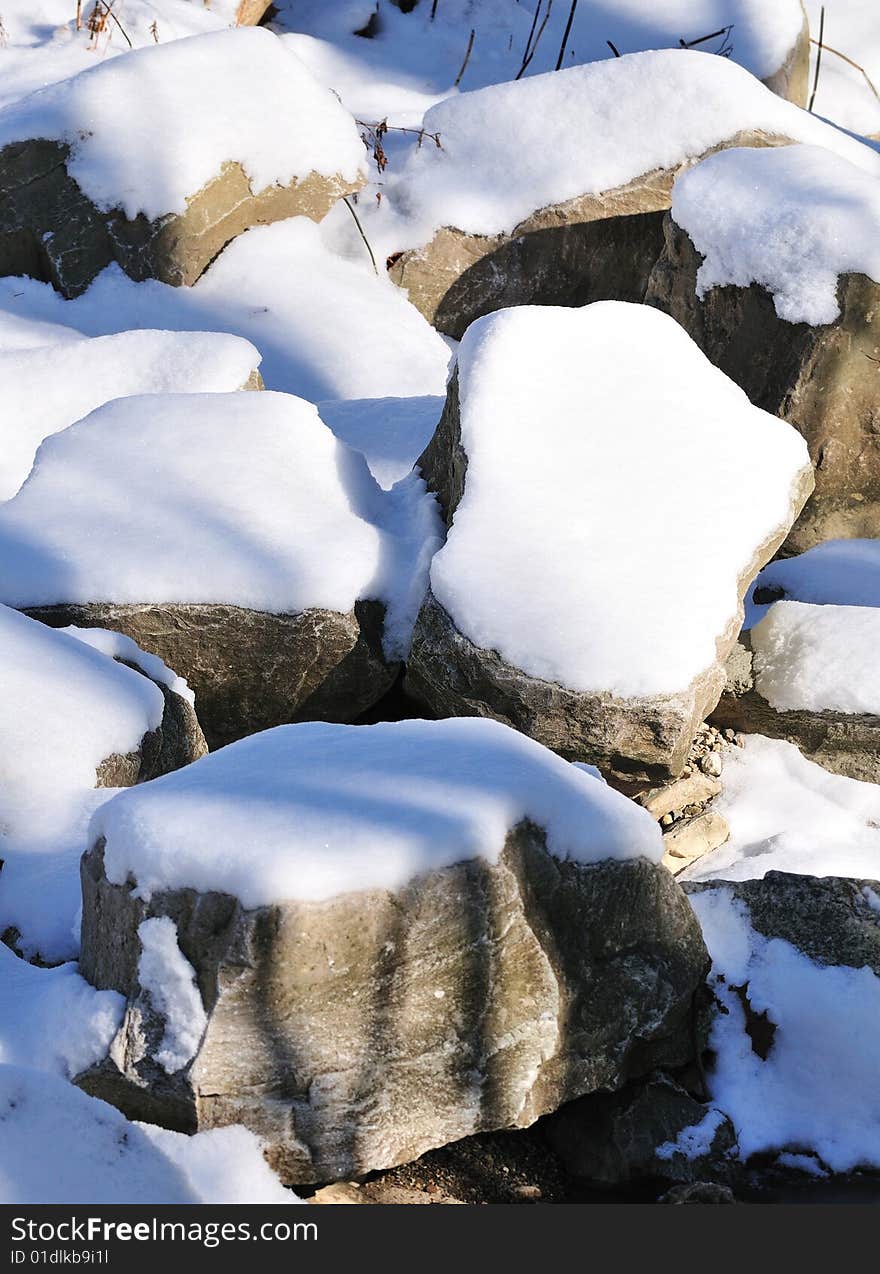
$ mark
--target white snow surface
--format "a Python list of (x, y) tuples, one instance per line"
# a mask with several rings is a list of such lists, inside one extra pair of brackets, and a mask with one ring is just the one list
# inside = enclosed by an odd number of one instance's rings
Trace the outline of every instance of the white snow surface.
[[(607, 301), (578, 309), (521, 306), (475, 321), (462, 340), (459, 356), (462, 445), (469, 459), (465, 489), (446, 543), (431, 562), (431, 589), (464, 635), (529, 674), (582, 692), (607, 691), (623, 697), (677, 693), (716, 660), (716, 641), (738, 621), (739, 583), (759, 546), (788, 520), (792, 488), (809, 461), (804, 441), (792, 427), (751, 405), (743, 392), (707, 360), (674, 320), (649, 307)], [(694, 584), (698, 561), (713, 563)]]
[(125, 1004), (124, 997), (113, 991), (97, 991), (80, 976), (75, 965), (70, 963), (49, 969), (38, 968), (15, 956), (8, 947), (0, 942), (0, 1063), (46, 1070), (70, 1078), (104, 1057), (120, 1023)]
[(128, 1122), (114, 1107), (90, 1097), (61, 1078), (32, 1069), (0, 1064), (0, 1202), (8, 1204), (141, 1204), (299, 1203), (296, 1196), (282, 1187), (263, 1159), (259, 1140), (244, 1128), (232, 1127), (187, 1136)]
[(186, 210), (187, 200), (217, 176), (226, 161), (241, 164), (255, 194), (274, 185), (286, 185), (315, 172), (354, 181), (365, 168), (365, 152), (353, 120), (337, 100), (275, 35), (261, 28), (237, 28), (146, 47), (99, 64), (71, 78), (34, 93), (0, 111), (0, 147), (32, 138), (56, 139), (72, 147), (67, 169), (86, 195), (102, 210), (121, 209), (129, 219), (142, 213), (150, 220)]
[(31, 475), (17, 496), (0, 508), (0, 594), (14, 606), (66, 601), (226, 603), (280, 614), (318, 607), (347, 613), (359, 598), (384, 596), (397, 563), (400, 540), (380, 526), (388, 506), (361, 456), (343, 446), (321, 422), (313, 405), (288, 395), (264, 392), (136, 396), (114, 401), (42, 444)]
[(424, 129), (440, 135), (441, 149), (430, 142), (411, 149), (402, 168), (384, 175), (389, 200), (367, 217), (368, 231), (390, 250), (417, 246), (430, 240), (438, 226), (453, 226), (478, 235), (509, 232), (533, 211), (583, 195), (598, 195), (658, 169), (676, 169), (748, 130), (827, 148), (870, 175), (880, 175), (880, 154), (772, 93), (737, 64), (696, 51), (664, 50), (635, 54), (453, 96), (432, 107), (424, 117)]
[(70, 625), (58, 630), (68, 634), (110, 658), (133, 664), (154, 682), (164, 686), (191, 704), (195, 704), (195, 696), (185, 679), (174, 672), (156, 655), (141, 649), (130, 637), (112, 630), (97, 628), (86, 628)]
[(764, 149), (736, 148), (713, 154), (676, 179), (672, 196), (672, 215), (704, 258), (697, 275), (697, 295), (702, 298), (714, 287), (730, 285), (745, 288), (756, 282), (773, 295), (776, 313), (789, 323), (829, 324), (840, 316), (837, 291), (839, 276), (858, 272), (880, 282), (880, 178), (820, 146), (789, 146)]
[(827, 540), (796, 556), (773, 561), (760, 572), (748, 594), (745, 628), (752, 628), (767, 612), (770, 603), (756, 603), (753, 596), (756, 590), (781, 589), (786, 599), (822, 605), (865, 607), (880, 607), (880, 540), (871, 539)]
[(439, 396), (430, 395), (410, 398), (390, 398), (339, 400), (318, 403), (318, 409), (322, 419), (337, 437), (363, 454), (373, 475), (383, 488), (389, 488), (410, 473), (416, 461), (432, 437), (441, 416), (445, 399)]
[[(768, 939), (751, 927), (747, 908), (726, 889), (690, 895), (713, 961), (713, 988), (727, 1012), (716, 1016), (709, 1041), (717, 1060), (708, 1078), (712, 1103), (729, 1115), (736, 1127), (741, 1158), (772, 1151), (814, 1152), (833, 1172), (842, 1173), (866, 1166), (880, 1168), (880, 1120), (876, 1100), (876, 1078), (880, 1064), (880, 980), (869, 967), (821, 966), (781, 939)], [(753, 1011), (766, 1014), (777, 1029), (766, 1061), (753, 1051), (745, 1026), (744, 1009), (733, 987), (745, 985)]]
[(351, 220), (344, 204), (319, 227), (303, 216), (250, 230), (230, 244), (192, 288), (173, 287), (154, 281), (135, 283), (116, 266), (108, 267), (81, 297), (67, 302), (49, 286), (28, 279), (0, 280), (0, 323), (21, 317), (26, 324), (61, 324), (93, 337), (131, 328), (220, 331), (241, 335), (258, 347), (263, 357), (260, 369), (267, 387), (314, 400), (445, 395), (450, 347), (388, 278), (376, 276), (355, 227), (350, 260), (339, 255), (324, 243), (324, 227), (339, 215)]
[(762, 878), (770, 869), (817, 876), (833, 875), (875, 880), (880, 874), (880, 786), (831, 773), (808, 759), (793, 744), (750, 734), (741, 749), (729, 749), (725, 756), (724, 789), (713, 805), (730, 824), (730, 838), (721, 848), (707, 854), (682, 874), (685, 880), (723, 879), (736, 880)]
[(414, 876), (477, 857), (496, 862), (509, 832), (526, 817), (545, 830), (552, 855), (584, 863), (643, 856), (658, 862), (662, 851), (658, 824), (633, 803), (523, 735), (488, 719), (452, 719), (438, 722), (412, 721), (355, 727), (315, 723), (279, 727), (232, 744), (175, 773), (119, 795), (98, 813), (90, 829), (90, 839), (106, 838), (105, 868), (110, 881), (136, 880), (138, 897), (185, 887), (232, 894), (248, 909), (293, 899), (313, 901), (367, 889), (399, 890)]
[(153, 1007), (165, 1021), (165, 1032), (154, 1058), (169, 1075), (180, 1071), (195, 1056), (207, 1023), (207, 1019), (193, 968), (179, 948), (176, 925), (168, 916), (148, 918), (137, 927), (141, 950), (138, 966), (138, 980), (142, 989), (148, 993)]
[(675, 1140), (661, 1144), (656, 1151), (656, 1158), (663, 1160), (671, 1160), (675, 1154), (680, 1154), (689, 1160), (699, 1158), (709, 1153), (716, 1134), (724, 1120), (723, 1112), (714, 1107), (710, 1107), (700, 1122), (681, 1130)]
[(0, 501), (14, 495), (29, 474), (37, 448), (46, 437), (67, 427), (105, 402), (128, 395), (167, 392), (230, 392), (242, 388), (261, 360), (254, 346), (238, 337), (210, 332), (176, 332), (143, 330), (85, 340), (74, 340), (11, 352), (0, 352), (0, 382), (3, 386), (3, 412), (0, 421)]
[[(876, 93), (880, 85), (880, 25), (875, 0), (804, 0), (813, 38), (819, 40), (821, 9), (825, 9), (822, 56), (814, 107), (817, 113), (858, 134), (880, 136), (880, 102)], [(810, 85), (814, 83), (818, 50), (815, 44), (811, 50)]]
[(164, 706), (163, 694), (151, 681), (71, 636), (47, 627), (5, 607), (0, 607), (0, 816), (0, 858), (6, 860), (0, 878), (0, 932), (11, 926), (21, 932), (20, 946), (30, 955), (38, 951), (45, 960), (64, 960), (77, 952), (78, 940), (73, 928), (80, 898), (78, 864), (91, 812), (113, 794), (113, 789), (95, 789), (97, 767), (111, 755), (137, 751), (145, 734), (161, 723)]
[(771, 606), (766, 616), (751, 631), (756, 689), (777, 712), (801, 709), (817, 712), (831, 710), (841, 713), (880, 713), (880, 607), (813, 605), (797, 601), (780, 601)]

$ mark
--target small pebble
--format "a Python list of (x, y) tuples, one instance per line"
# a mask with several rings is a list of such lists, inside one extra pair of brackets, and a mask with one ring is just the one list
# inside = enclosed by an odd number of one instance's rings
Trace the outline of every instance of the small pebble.
[(706, 774), (712, 777), (720, 777), (723, 768), (723, 764), (720, 755), (713, 751), (706, 754), (699, 762), (701, 770)]
[(674, 821), (674, 815), (671, 813), (667, 813), (662, 816), (660, 823), (662, 827), (666, 827), (671, 826)]

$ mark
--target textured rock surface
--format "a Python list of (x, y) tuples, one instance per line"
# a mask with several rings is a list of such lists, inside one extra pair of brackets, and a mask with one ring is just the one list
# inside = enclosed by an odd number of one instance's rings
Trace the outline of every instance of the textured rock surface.
[(716, 725), (744, 732), (782, 739), (796, 745), (804, 755), (832, 772), (863, 781), (880, 782), (880, 716), (873, 714), (848, 714), (833, 710), (817, 711), (802, 710), (777, 711), (756, 690), (748, 634), (743, 634), (729, 657), (727, 667), (727, 683), (711, 719)]
[(805, 436), (815, 470), (815, 489), (785, 543), (788, 550), (799, 553), (828, 538), (880, 537), (880, 286), (861, 274), (843, 275), (838, 284), (839, 320), (816, 328), (804, 323), (790, 323), (777, 316), (772, 295), (757, 283), (745, 289), (731, 286), (712, 288), (701, 301), (696, 294), (696, 277), (702, 259), (686, 233), (667, 215), (664, 250), (650, 278), (645, 300), (675, 317), (709, 358), (745, 390), (754, 404), (787, 420)]
[(730, 833), (729, 825), (721, 814), (713, 810), (708, 810), (693, 817), (678, 821), (663, 836), (664, 850), (663, 865), (676, 875), (705, 854), (719, 847), (728, 840)]
[(157, 683), (165, 701), (161, 726), (145, 735), (137, 752), (122, 755), (115, 754), (104, 760), (98, 769), (96, 787), (124, 787), (147, 781), (185, 766), (205, 755), (208, 749), (193, 706), (166, 686)]
[[(699, 928), (684, 894), (666, 872), (644, 860), (583, 866), (549, 857), (540, 830), (524, 822), (510, 835), (496, 865), (477, 859), (415, 877), (396, 894), (375, 890), (346, 894), (321, 903), (287, 903), (247, 912), (230, 896), (182, 891), (153, 894), (149, 905), (105, 878), (101, 842), (83, 858), (83, 973), (96, 987), (112, 987), (129, 997), (128, 1011), (107, 1059), (78, 1077), (81, 1087), (114, 1103), (131, 1116), (186, 1130), (241, 1122), (265, 1138), (270, 1162), (288, 1182), (325, 1182), (412, 1160), (427, 1150), (487, 1129), (526, 1126), (564, 1101), (599, 1088), (615, 1088), (657, 1066), (686, 1064), (694, 1052), (693, 999), (709, 964)], [(182, 952), (194, 968), (209, 1023), (192, 1062), (169, 1076), (152, 1057), (165, 1026), (138, 982), (138, 924), (156, 914), (173, 918)]]
[(246, 735), (283, 723), (307, 720), (352, 721), (381, 698), (395, 680), (396, 667), (385, 662), (381, 642), (384, 608), (377, 602), (359, 602), (349, 614), (313, 609), (298, 614), (276, 615), (226, 605), (116, 605), (99, 603), (31, 608), (27, 613), (52, 627), (104, 627), (123, 633), (185, 677), (197, 696), (199, 720), (212, 749)]
[(724, 1181), (732, 1179), (737, 1170), (732, 1155), (736, 1147), (736, 1133), (728, 1117), (722, 1117), (705, 1153), (688, 1159), (680, 1150), (660, 1156), (656, 1152), (666, 1144), (675, 1142), (681, 1133), (700, 1124), (709, 1115), (709, 1108), (667, 1077), (657, 1073), (646, 1082), (633, 1085), (619, 1093), (590, 1095), (565, 1106), (548, 1120), (547, 1130), (550, 1141), (572, 1175), (610, 1186), (643, 1179), (658, 1179), (686, 1183), (703, 1180)]
[[(600, 300), (642, 301), (652, 269), (663, 246), (662, 216), (669, 205), (672, 185), (679, 171), (706, 156), (701, 155), (673, 168), (654, 170), (621, 187), (596, 195), (586, 195), (533, 212), (508, 234), (477, 235), (452, 227), (441, 227), (428, 244), (391, 259), (389, 274), (393, 281), (408, 292), (409, 299), (440, 332), (459, 340), (474, 319), (503, 307), (527, 304), (579, 306)], [(725, 146), (758, 146), (787, 144), (787, 140), (756, 132), (739, 132)]]
[[(717, 635), (718, 660), (677, 694), (624, 700), (608, 693), (579, 693), (529, 675), (505, 662), (497, 652), (479, 647), (457, 629), (449, 614), (429, 592), (416, 624), (406, 678), (408, 693), (429, 706), (437, 716), (487, 716), (503, 721), (567, 757), (596, 763), (613, 781), (626, 785), (660, 784), (681, 772), (700, 724), (715, 705), (725, 685), (724, 662), (735, 642), (742, 620), (735, 615), (727, 631)], [(436, 433), (417, 463), (429, 489), (437, 494), (449, 528), (465, 489), (468, 461), (461, 442), (458, 379), (454, 375)], [(755, 547), (755, 555), (740, 579), (739, 597), (783, 541), (791, 521), (786, 522), (768, 541)], [(803, 504), (813, 477), (805, 470), (799, 490), (793, 493), (792, 519)]]
[(339, 198), (362, 185), (313, 173), (287, 186), (273, 186), (255, 195), (240, 163), (226, 163), (214, 179), (190, 197), (185, 214), (171, 214), (152, 222), (142, 215), (130, 220), (119, 210), (103, 213), (89, 200), (67, 171), (69, 147), (63, 143), (38, 139), (10, 145), (0, 150), (0, 275), (27, 275), (50, 283), (68, 299), (80, 295), (103, 268), (115, 260), (135, 280), (155, 278), (174, 286), (194, 283), (225, 245), (248, 228), (300, 215), (319, 221)]
[(880, 977), (880, 912), (871, 904), (869, 892), (880, 896), (880, 882), (837, 877), (819, 877), (771, 871), (761, 879), (740, 882), (718, 881), (684, 883), (685, 892), (692, 895), (708, 890), (722, 889), (730, 892), (747, 906), (752, 927), (767, 938), (779, 938), (789, 943), (818, 964), (847, 966), (856, 969), (867, 967)]

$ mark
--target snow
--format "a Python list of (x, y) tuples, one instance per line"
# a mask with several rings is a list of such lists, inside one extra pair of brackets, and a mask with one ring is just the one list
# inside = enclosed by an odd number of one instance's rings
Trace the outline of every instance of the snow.
[[(0, 113), (0, 147), (31, 138), (49, 138), (71, 145), (68, 171), (87, 196), (105, 212), (120, 207), (130, 220), (142, 213), (151, 220), (186, 210), (187, 200), (218, 175), (224, 162), (240, 163), (255, 194), (274, 185), (287, 185), (314, 172), (354, 182), (365, 168), (365, 152), (353, 121), (338, 101), (276, 37), (264, 29), (239, 28), (142, 48), (100, 64), (8, 106)], [(271, 120), (285, 120), (284, 127), (269, 127)]]
[(785, 598), (812, 604), (861, 607), (880, 607), (880, 540), (866, 539), (824, 541), (797, 556), (773, 561), (761, 571), (750, 590), (747, 605), (746, 628), (751, 628), (767, 613), (768, 604), (754, 602), (755, 590), (782, 590)]
[[(192, 288), (171, 287), (156, 281), (135, 284), (115, 265), (104, 271), (85, 294), (74, 301), (64, 301), (50, 286), (26, 279), (0, 280), (0, 314), (21, 315), (28, 321), (62, 323), (94, 337), (131, 327), (230, 332), (248, 339), (263, 353), (261, 371), (267, 387), (314, 400), (445, 395), (450, 350), (446, 342), (386, 277), (376, 277), (356, 231), (352, 260), (343, 259), (324, 243), (322, 227), (301, 217), (248, 231), (230, 244)], [(343, 204), (340, 214), (351, 220)]]
[(439, 226), (454, 226), (477, 235), (510, 232), (533, 211), (583, 195), (600, 195), (657, 169), (676, 169), (748, 129), (826, 148), (870, 175), (880, 176), (880, 154), (779, 97), (731, 61), (694, 51), (660, 51), (635, 54), (461, 94), (434, 105), (424, 116), (424, 129), (440, 135), (441, 149), (432, 143), (411, 148), (402, 168), (385, 172), (386, 201), (366, 221), (368, 234), (390, 250), (424, 245)]
[(176, 924), (168, 917), (155, 917), (143, 921), (138, 928), (141, 951), (138, 966), (138, 980), (141, 987), (149, 995), (152, 1006), (165, 1022), (165, 1032), (154, 1058), (169, 1075), (180, 1071), (194, 1057), (205, 1029), (207, 1021), (194, 970), (179, 948)]
[[(772, 1151), (813, 1151), (830, 1170), (841, 1174), (862, 1167), (880, 1167), (880, 1122), (876, 1101), (876, 1078), (880, 1064), (880, 980), (869, 967), (821, 966), (781, 939), (768, 939), (751, 928), (747, 909), (726, 889), (690, 895), (713, 960), (713, 988), (726, 1012), (716, 1015), (709, 1040), (717, 1060), (708, 1077), (711, 1102), (729, 1115), (736, 1127), (741, 1158)], [(753, 1051), (745, 1027), (745, 1011), (733, 987), (746, 985), (753, 1012), (766, 1014), (776, 1028), (766, 1061)]]
[[(814, 108), (817, 113), (858, 134), (880, 136), (880, 102), (876, 91), (880, 84), (880, 25), (874, 0), (803, 0), (810, 22), (811, 35), (818, 41), (821, 9), (825, 8), (822, 56)], [(811, 48), (810, 85), (814, 83), (818, 48)], [(857, 65), (851, 66), (836, 54), (842, 54)]]
[[(274, 28), (293, 33), (284, 37), (322, 80), (338, 90), (349, 109), (366, 118), (418, 124), (420, 114), (437, 96), (455, 93), (454, 82), (462, 66), (471, 28), (476, 35), (461, 85), (468, 90), (515, 78), (522, 64), (536, 6), (535, 0), (479, 0), (442, 0), (432, 18), (432, 5), (423, 3), (404, 16), (391, 0), (333, 0), (288, 0), (279, 4)], [(732, 45), (731, 57), (759, 77), (767, 77), (781, 66), (798, 37), (804, 15), (796, 0), (736, 0), (635, 0), (579, 0), (566, 50), (565, 66), (612, 58), (609, 38), (623, 54), (665, 47), (677, 48), (680, 39), (696, 40), (731, 22), (735, 24), (731, 40), (710, 40), (701, 48), (715, 52)], [(525, 75), (554, 70), (571, 4), (556, 2)], [(373, 40), (354, 35), (378, 9), (379, 29)]]
[(715, 1137), (724, 1120), (723, 1112), (714, 1107), (708, 1109), (702, 1120), (698, 1123), (681, 1130), (675, 1140), (661, 1144), (656, 1151), (656, 1157), (661, 1160), (671, 1160), (675, 1154), (682, 1154), (688, 1161), (708, 1155)]
[(187, 1136), (128, 1122), (115, 1108), (90, 1097), (62, 1079), (35, 1070), (0, 1064), (0, 1121), (4, 1130), (0, 1143), (0, 1202), (7, 1204), (151, 1204), (299, 1203), (294, 1193), (283, 1189), (264, 1161), (258, 1139), (244, 1128), (234, 1127)]
[(131, 396), (108, 404), (42, 444), (32, 474), (17, 496), (0, 509), (0, 593), (11, 604), (23, 606), (70, 602), (231, 604), (276, 613), (298, 612), (315, 606), (347, 613), (358, 599), (381, 594), (383, 568), (396, 549), (392, 538), (375, 523), (383, 511), (382, 495), (361, 458), (333, 437), (310, 404), (285, 394), (252, 393)]
[(548, 848), (555, 857), (585, 863), (642, 856), (658, 862), (662, 852), (659, 828), (644, 810), (531, 740), (498, 723), (479, 719), (453, 719), (439, 722), (413, 721), (354, 727), (315, 723), (279, 727), (237, 742), (177, 772), (118, 795), (99, 812), (91, 826), (90, 839), (105, 838), (105, 869), (109, 880), (121, 885), (131, 874), (140, 897), (179, 888), (230, 893), (249, 909), (293, 899), (317, 901), (365, 889), (399, 890), (414, 876), (478, 857), (496, 862), (509, 832), (526, 817), (546, 830)]
[(0, 792), (0, 858), (5, 860), (0, 877), (0, 934), (9, 926), (21, 931), (21, 946), (52, 961), (75, 954), (79, 940), (72, 932), (79, 903), (78, 861), (88, 820), (96, 805), (113, 795), (110, 789), (95, 791), (97, 767), (111, 755), (137, 751), (145, 734), (160, 725), (165, 704), (160, 690), (151, 681), (66, 634), (48, 628), (6, 607), (0, 607)]
[(74, 963), (48, 969), (38, 968), (15, 956), (9, 948), (0, 943), (0, 1064), (32, 1067), (71, 1078), (104, 1057), (119, 1026), (125, 1005), (124, 997), (113, 991), (97, 991), (80, 976)]
[[(465, 489), (445, 546), (432, 561), (431, 588), (463, 634), (529, 674), (582, 692), (608, 691), (623, 697), (678, 693), (716, 660), (716, 641), (738, 621), (738, 582), (760, 544), (788, 521), (792, 487), (809, 462), (805, 442), (789, 425), (751, 406), (744, 393), (709, 363), (674, 320), (650, 308), (607, 301), (579, 309), (521, 306), (475, 321), (462, 340), (459, 357), (462, 444), (469, 459)], [(694, 585), (697, 561), (713, 563)]]
[(805, 758), (793, 744), (750, 734), (743, 748), (729, 749), (725, 755), (724, 790), (712, 805), (730, 824), (730, 838), (722, 847), (708, 854), (684, 872), (682, 879), (699, 880), (717, 879), (740, 880), (761, 878), (770, 870), (820, 876), (834, 875), (874, 880), (880, 873), (880, 786), (834, 774)]
[(429, 395), (409, 398), (383, 398), (343, 400), (318, 403), (318, 409), (322, 419), (337, 437), (364, 455), (373, 475), (383, 488), (389, 488), (409, 473), (432, 437), (441, 416), (445, 399), (439, 396)]
[(44, 438), (63, 429), (105, 402), (128, 395), (167, 392), (228, 392), (242, 388), (261, 360), (258, 351), (248, 342), (237, 337), (207, 332), (132, 331), (90, 340), (74, 340), (11, 352), (0, 352), (0, 380), (4, 388), (4, 409), (0, 425), (0, 501), (14, 495), (30, 472), (36, 450)]
[(816, 712), (830, 710), (842, 713), (880, 713), (880, 607), (812, 605), (796, 601), (778, 601), (751, 633), (757, 692), (779, 712), (800, 709)]
[(133, 664), (151, 680), (165, 687), (191, 704), (195, 704), (195, 697), (186, 680), (167, 667), (159, 657), (143, 650), (128, 636), (111, 630), (96, 628), (83, 628), (71, 625), (57, 630), (66, 633), (110, 658)]
[(837, 290), (840, 275), (858, 273), (880, 282), (880, 179), (818, 145), (763, 149), (736, 148), (713, 154), (677, 179), (672, 192), (672, 217), (685, 230), (704, 259), (697, 274), (697, 295), (702, 298), (714, 287), (731, 285), (743, 288), (757, 282), (773, 295), (777, 316), (791, 323), (829, 324), (839, 317)]

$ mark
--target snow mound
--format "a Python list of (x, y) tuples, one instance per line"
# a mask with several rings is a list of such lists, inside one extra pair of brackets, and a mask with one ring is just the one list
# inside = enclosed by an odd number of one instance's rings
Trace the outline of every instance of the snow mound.
[(134, 665), (151, 680), (165, 687), (191, 704), (195, 704), (195, 696), (185, 679), (174, 672), (157, 656), (140, 648), (130, 637), (112, 630), (97, 628), (83, 628), (71, 625), (57, 630), (68, 634), (112, 659)]
[(322, 419), (337, 437), (364, 455), (372, 473), (382, 487), (387, 488), (408, 475), (432, 436), (442, 413), (445, 399), (436, 395), (408, 398), (372, 398), (318, 403), (318, 409)]
[(829, 710), (845, 713), (880, 713), (880, 607), (812, 605), (796, 601), (779, 601), (751, 632), (756, 689), (776, 711), (805, 710), (818, 712)]
[(260, 363), (260, 354), (250, 343), (234, 336), (209, 332), (130, 331), (89, 340), (76, 340), (13, 352), (0, 352), (0, 380), (4, 388), (4, 408), (0, 424), (0, 501), (14, 495), (29, 474), (38, 445), (48, 436), (57, 433), (104, 403), (127, 395), (166, 392), (229, 392), (242, 388)]
[(748, 130), (825, 147), (870, 174), (880, 175), (880, 154), (779, 97), (731, 61), (694, 51), (664, 50), (630, 55), (453, 96), (432, 107), (423, 118), (426, 131), (440, 134), (441, 149), (431, 143), (412, 150), (399, 177), (390, 179), (389, 191), (402, 217), (400, 249), (428, 242), (436, 228), (449, 225), (478, 235), (509, 232), (533, 211), (583, 195), (598, 195), (658, 169), (673, 170)]
[(763, 149), (736, 148), (712, 155), (677, 179), (672, 192), (672, 217), (685, 230), (704, 259), (697, 274), (697, 293), (701, 298), (714, 287), (732, 285), (743, 288), (757, 282), (772, 294), (777, 315), (790, 323), (829, 324), (839, 317), (837, 286), (840, 275), (858, 273), (880, 282), (880, 176), (822, 147), (813, 145)]
[(90, 1097), (58, 1077), (28, 1069), (0, 1064), (0, 1202), (7, 1204), (139, 1204), (298, 1203), (297, 1196), (282, 1187), (262, 1157), (260, 1142), (251, 1132), (237, 1126), (187, 1136), (128, 1122), (115, 1108)]
[(67, 602), (224, 603), (277, 613), (299, 612), (314, 607), (347, 613), (359, 598), (382, 596), (385, 570), (396, 549), (393, 537), (377, 525), (384, 512), (383, 497), (361, 457), (341, 444), (321, 422), (314, 406), (292, 396), (264, 393), (149, 395), (116, 400), (41, 445), (32, 474), (16, 497), (0, 508), (0, 594), (13, 605), (26, 606)]
[(22, 948), (51, 960), (67, 958), (78, 949), (72, 928), (79, 903), (78, 859), (84, 847), (84, 834), (93, 808), (112, 795), (112, 789), (95, 790), (97, 766), (114, 754), (122, 755), (138, 750), (145, 734), (161, 725), (164, 707), (162, 692), (151, 681), (71, 636), (51, 629), (5, 607), (0, 607), (0, 804), (0, 856), (5, 862), (0, 880), (0, 933), (10, 926), (20, 931)]
[(750, 591), (748, 611), (749, 628), (766, 614), (767, 605), (754, 601), (754, 593), (759, 590), (781, 590), (786, 599), (821, 605), (865, 607), (880, 607), (880, 539), (827, 540), (797, 556), (771, 562), (759, 575)]
[[(432, 559), (432, 591), (464, 635), (531, 675), (583, 692), (611, 692), (623, 698), (680, 692), (717, 659), (716, 642), (738, 624), (741, 580), (762, 544), (791, 520), (793, 488), (809, 463), (805, 442), (792, 427), (751, 405), (743, 391), (711, 365), (674, 320), (648, 307), (604, 301), (581, 309), (519, 307), (480, 319), (467, 331), (459, 353), (461, 440), (469, 461), (465, 489), (444, 548)], [(712, 563), (711, 571), (699, 572), (699, 561)]]
[(512, 729), (485, 719), (452, 719), (349, 727), (317, 723), (281, 727), (241, 740), (175, 773), (115, 796), (97, 815), (89, 831), (93, 841), (105, 837), (105, 870), (112, 883), (136, 879), (138, 896), (184, 887), (232, 894), (248, 909), (290, 899), (321, 900), (352, 891), (402, 888), (413, 876), (480, 856), (495, 862), (510, 831), (526, 817), (545, 829), (551, 854), (584, 863), (643, 856), (658, 862), (662, 852), (659, 829), (647, 813), (611, 789)]
[(226, 161), (241, 164), (255, 194), (273, 185), (286, 185), (313, 172), (354, 182), (364, 169), (365, 155), (354, 121), (337, 100), (277, 38), (263, 28), (244, 28), (210, 33), (144, 48), (99, 64), (10, 105), (0, 112), (0, 147), (34, 138), (57, 140), (72, 147), (67, 169), (86, 195), (104, 212), (120, 207), (130, 220), (143, 213), (150, 220), (186, 211), (187, 200), (217, 176)]
[(82, 978), (72, 963), (49, 969), (38, 968), (15, 956), (8, 947), (0, 943), (0, 1064), (34, 1067), (70, 1078), (104, 1058), (120, 1024), (125, 1006), (124, 997), (113, 991), (97, 991)]
[[(731, 1118), (736, 1128), (741, 1157), (781, 1150), (813, 1151), (833, 1172), (844, 1173), (860, 1167), (880, 1167), (880, 1121), (877, 1116), (876, 1078), (880, 1064), (880, 980), (869, 967), (821, 966), (785, 940), (763, 936), (752, 927), (747, 908), (728, 891), (722, 889), (689, 895), (713, 961), (713, 988), (727, 1013), (716, 1014), (709, 1041), (716, 1058), (709, 1080), (711, 1101)], [(769, 1055), (763, 1060), (753, 1049), (747, 1032), (744, 1008), (735, 989), (746, 985), (753, 1012), (766, 1015), (776, 1027)]]
[(730, 825), (730, 840), (682, 874), (685, 880), (727, 879), (736, 880), (759, 879), (772, 870), (819, 876), (831, 875), (875, 879), (880, 868), (880, 786), (831, 773), (803, 756), (795, 745), (754, 735), (746, 738), (744, 747), (726, 752), (723, 793), (714, 804)]

